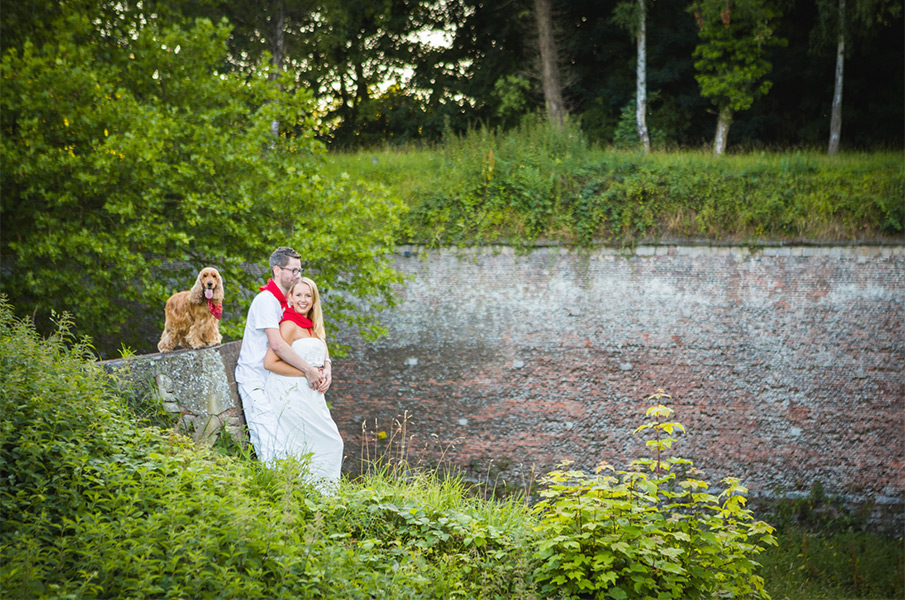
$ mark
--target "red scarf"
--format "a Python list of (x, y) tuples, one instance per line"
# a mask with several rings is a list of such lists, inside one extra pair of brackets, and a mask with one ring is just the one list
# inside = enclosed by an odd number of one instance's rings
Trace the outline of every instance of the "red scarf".
[(312, 321), (308, 318), (295, 311), (293, 307), (289, 307), (284, 313), (281, 322), (289, 320), (295, 323), (304, 329), (307, 329), (311, 335), (314, 335), (313, 329), (314, 325)]
[(221, 320), (222, 316), (222, 304), (215, 304), (211, 299), (207, 300), (209, 311), (217, 320)]
[(259, 288), (262, 291), (268, 291), (273, 294), (275, 298), (279, 301), (283, 311), (286, 311), (289, 306), (287, 301), (282, 291), (276, 283), (275, 283), (271, 277), (266, 285)]

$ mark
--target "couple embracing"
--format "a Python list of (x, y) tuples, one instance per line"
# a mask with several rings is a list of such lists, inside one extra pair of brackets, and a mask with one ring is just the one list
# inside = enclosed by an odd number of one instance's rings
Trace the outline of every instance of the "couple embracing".
[(322, 308), (315, 282), (301, 275), (300, 255), (291, 248), (279, 247), (270, 257), (271, 278), (254, 299), (249, 310), (235, 376), (251, 439), (258, 459), (266, 464), (292, 456), (308, 460), (311, 483), (326, 493), (333, 491), (339, 482), (343, 448), (343, 441), (327, 407), (324, 395), (332, 381), (331, 361), (325, 339)]

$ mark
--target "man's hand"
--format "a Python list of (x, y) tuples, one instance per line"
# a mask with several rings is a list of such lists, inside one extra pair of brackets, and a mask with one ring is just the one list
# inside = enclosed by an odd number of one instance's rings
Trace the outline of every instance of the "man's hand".
[(326, 393), (332, 383), (332, 368), (330, 362), (326, 362), (324, 366), (321, 370), (321, 378), (320, 385), (316, 388), (319, 393)]

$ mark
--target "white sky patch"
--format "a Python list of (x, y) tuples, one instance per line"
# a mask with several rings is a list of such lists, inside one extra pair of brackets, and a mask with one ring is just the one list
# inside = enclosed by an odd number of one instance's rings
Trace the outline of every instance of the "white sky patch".
[[(433, 29), (425, 29), (413, 32), (406, 37), (407, 41), (423, 44), (433, 49), (441, 49), (450, 48), (456, 31), (451, 27), (441, 30)], [(382, 79), (376, 86), (378, 93), (383, 94), (393, 85), (400, 85), (405, 86), (414, 74), (414, 68), (410, 64), (401, 68), (393, 67), (388, 70)]]
[(442, 30), (433, 29), (416, 31), (408, 35), (407, 38), (410, 41), (421, 43), (436, 49), (447, 48), (451, 47), (454, 37), (455, 32), (453, 27), (448, 27)]

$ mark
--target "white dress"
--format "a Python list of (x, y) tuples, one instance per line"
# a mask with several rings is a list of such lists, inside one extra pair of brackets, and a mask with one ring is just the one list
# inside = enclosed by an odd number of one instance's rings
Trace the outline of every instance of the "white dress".
[[(327, 407), (324, 394), (310, 388), (306, 377), (289, 377), (270, 372), (263, 388), (277, 425), (272, 440), (272, 457), (281, 459), (293, 456), (303, 460), (310, 455), (309, 461), (310, 481), (324, 492), (331, 492), (339, 482), (343, 451), (343, 441)], [(292, 347), (299, 356), (315, 367), (323, 367), (326, 355), (326, 347), (323, 341), (314, 336), (293, 341)]]

